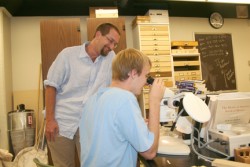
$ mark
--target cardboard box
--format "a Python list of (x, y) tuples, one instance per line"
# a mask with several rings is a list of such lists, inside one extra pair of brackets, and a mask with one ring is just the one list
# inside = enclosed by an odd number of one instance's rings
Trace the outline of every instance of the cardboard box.
[(152, 9), (148, 10), (148, 12), (144, 15), (151, 16), (167, 16), (168, 18), (168, 10), (157, 10)]
[(137, 25), (135, 24), (142, 23), (150, 23), (150, 16), (136, 16), (132, 22), (132, 27), (135, 27)]
[(168, 10), (157, 10), (151, 9), (144, 15), (149, 16), (150, 16), (150, 22), (153, 23), (169, 23), (169, 19)]
[[(117, 16), (118, 18), (118, 11), (117, 7), (90, 7), (89, 10), (89, 17), (92, 18), (109, 18), (115, 17)], [(113, 11), (113, 13), (109, 13), (109, 14), (106, 12), (106, 15), (99, 15), (101, 14), (97, 12), (96, 14), (97, 9), (98, 10), (111, 10)], [(117, 12), (115, 12), (115, 15), (110, 15), (110, 14), (114, 14), (114, 12), (113, 10), (117, 10)], [(98, 16), (95, 15), (98, 13)]]

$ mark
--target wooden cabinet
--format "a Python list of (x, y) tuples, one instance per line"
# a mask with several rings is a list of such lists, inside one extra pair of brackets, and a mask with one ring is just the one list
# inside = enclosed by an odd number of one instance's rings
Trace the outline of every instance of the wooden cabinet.
[(68, 19), (54, 19), (44, 20), (40, 22), (40, 30), (41, 42), (42, 62), (42, 66), (43, 80), (46, 79), (48, 70), (52, 63), (55, 59), (60, 51), (66, 47), (77, 45), (81, 45), (80, 23), (80, 19), (78, 18), (72, 18)]
[(118, 47), (114, 49), (115, 53), (117, 53), (121, 50), (125, 49), (126, 47), (126, 37), (125, 22), (125, 18), (87, 18), (87, 31), (88, 39), (89, 41), (93, 39), (96, 29), (100, 24), (105, 23), (110, 23), (116, 26), (119, 30), (121, 34), (119, 44), (118, 42)]
[(175, 81), (192, 80), (201, 80), (202, 77), (201, 72), (200, 54), (198, 53), (174, 53), (176, 54), (172, 54), (173, 58), (174, 70), (174, 75)]
[[(172, 87), (173, 85), (173, 74), (172, 76), (173, 68), (173, 63), (172, 58), (170, 54), (171, 48), (169, 32), (169, 24), (165, 23), (164, 24), (160, 23), (138, 23), (137, 25), (133, 27), (133, 35), (134, 47), (139, 50), (141, 51), (149, 57), (152, 62), (152, 67), (150, 71), (150, 75), (154, 77), (159, 77), (163, 78), (166, 87)], [(148, 111), (149, 107), (148, 103), (149, 91), (149, 87), (145, 86), (142, 93), (138, 98), (138, 99), (142, 112), (143, 115), (146, 119)]]
[[(71, 46), (77, 45), (81, 45), (80, 23), (80, 19), (76, 18), (72, 18), (68, 19), (53, 19), (45, 20), (41, 21), (40, 26), (41, 45), (42, 59), (42, 66), (43, 80), (47, 78), (47, 74), (48, 70), (60, 51), (65, 48)], [(48, 150), (48, 155), (49, 165), (53, 165), (49, 149)], [(78, 157), (76, 157), (76, 167), (80, 166)]]

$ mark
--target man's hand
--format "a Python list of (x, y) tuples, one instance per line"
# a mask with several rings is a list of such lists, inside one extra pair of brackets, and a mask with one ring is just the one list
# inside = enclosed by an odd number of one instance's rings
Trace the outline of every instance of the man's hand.
[(163, 98), (166, 87), (164, 85), (164, 81), (162, 79), (156, 78), (155, 79), (151, 87), (150, 91), (149, 100), (152, 101), (161, 102), (162, 98)]
[(58, 135), (59, 131), (59, 129), (58, 124), (56, 120), (51, 120), (47, 121), (46, 119), (46, 139), (49, 141), (55, 141), (55, 136)]

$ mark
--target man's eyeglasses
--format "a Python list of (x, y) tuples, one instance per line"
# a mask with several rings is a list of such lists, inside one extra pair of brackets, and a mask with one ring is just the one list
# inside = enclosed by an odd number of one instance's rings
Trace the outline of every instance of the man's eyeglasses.
[(106, 38), (109, 42), (109, 43), (114, 45), (114, 48), (117, 48), (118, 44), (116, 41), (111, 38), (107, 36), (105, 36)]

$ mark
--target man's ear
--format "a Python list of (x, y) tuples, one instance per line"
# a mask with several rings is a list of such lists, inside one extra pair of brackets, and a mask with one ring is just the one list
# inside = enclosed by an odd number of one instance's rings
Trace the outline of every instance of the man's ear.
[(99, 37), (102, 36), (101, 32), (99, 31), (97, 31), (95, 35), (95, 37)]
[(130, 76), (133, 80), (137, 74), (137, 71), (135, 69), (131, 70), (128, 74), (128, 76)]

